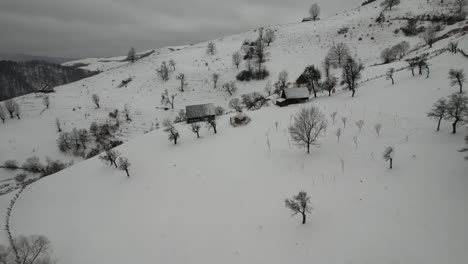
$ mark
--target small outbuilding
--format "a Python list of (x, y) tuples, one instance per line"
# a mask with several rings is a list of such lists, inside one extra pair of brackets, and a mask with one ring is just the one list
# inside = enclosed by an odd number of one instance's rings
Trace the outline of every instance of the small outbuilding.
[(276, 100), (276, 104), (281, 107), (286, 106), (290, 104), (294, 104), (306, 102), (309, 100), (309, 92), (307, 88), (303, 87), (299, 87), (297, 88), (286, 88), (281, 91), (280, 96), (281, 97)]
[(210, 121), (215, 119), (215, 108), (213, 104), (209, 103), (207, 104), (194, 105), (186, 106), (186, 114), (187, 122), (188, 124), (205, 121)]

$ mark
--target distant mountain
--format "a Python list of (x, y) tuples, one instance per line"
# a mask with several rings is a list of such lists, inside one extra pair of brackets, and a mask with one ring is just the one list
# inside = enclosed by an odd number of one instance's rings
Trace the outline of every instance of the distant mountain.
[(44, 61), (52, 63), (60, 64), (66, 62), (74, 60), (76, 60), (76, 58), (51, 57), (45, 56), (39, 56), (26, 54), (14, 53), (1, 53), (0, 51), (0, 61), (5, 60), (20, 62), (37, 60)]
[(97, 72), (90, 71), (72, 67), (68, 67), (43, 61), (28, 61), (24, 62), (4, 61), (0, 61), (0, 101), (34, 92), (42, 88), (46, 85), (53, 87), (77, 81), (96, 74)]

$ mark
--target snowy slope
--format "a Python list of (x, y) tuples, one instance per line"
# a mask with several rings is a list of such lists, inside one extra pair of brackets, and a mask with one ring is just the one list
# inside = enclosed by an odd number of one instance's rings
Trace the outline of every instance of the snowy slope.
[[(162, 131), (154, 131), (117, 148), (133, 162), (129, 180), (123, 173), (104, 165), (96, 157), (29, 186), (17, 204), (12, 218), (14, 233), (40, 233), (48, 235), (55, 247), (55, 253), (60, 263), (218, 263), (283, 263), (287, 262), (352, 263), (464, 263), (468, 256), (468, 245), (467, 177), (468, 165), (458, 151), (464, 132), (451, 136), (449, 124), (444, 124), (441, 132), (434, 133), (435, 124), (424, 115), (432, 102), (453, 92), (446, 82), (447, 65), (468, 70), (467, 60), (455, 55), (444, 54), (433, 60), (432, 78), (412, 77), (407, 71), (396, 74), (397, 84), (393, 86), (384, 79), (368, 82), (361, 87), (356, 98), (350, 98), (348, 92), (332, 97), (322, 97), (307, 104), (280, 108), (272, 107), (247, 113), (253, 120), (247, 127), (231, 128), (226, 117), (219, 119), (219, 134), (203, 129), (201, 140), (196, 138), (185, 124), (177, 126), (182, 135), (179, 145), (173, 146)], [(339, 144), (333, 132), (342, 125), (340, 121), (333, 125), (331, 119), (321, 146), (308, 155), (290, 142), (287, 131), (291, 115), (302, 107), (316, 105), (326, 113), (337, 110), (339, 118), (346, 115), (350, 119)], [(301, 225), (299, 218), (290, 216), (282, 201), (300, 190), (307, 190), (311, 196), (314, 209), (306, 225)], [(381, 157), (384, 147), (389, 145), (396, 147), (395, 166), (391, 171)], [(382, 122), (383, 128), (380, 137), (376, 136), (372, 126)], [(360, 135), (354, 121), (365, 120), (364, 129)], [(339, 161), (340, 156), (346, 162), (342, 173)], [(358, 148), (353, 143), (353, 135), (358, 137)], [(267, 138), (271, 143), (271, 151), (267, 147)]]

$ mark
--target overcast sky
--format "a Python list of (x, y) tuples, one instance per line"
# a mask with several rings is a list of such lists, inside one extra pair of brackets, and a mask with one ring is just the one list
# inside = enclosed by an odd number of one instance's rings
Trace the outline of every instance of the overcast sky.
[[(0, 44), (0, 52), (29, 53), (27, 54), (69, 57), (103, 57), (125, 54), (131, 45), (139, 51), (171, 45), (179, 45), (198, 42), (245, 31), (266, 25), (287, 23), (299, 21), (304, 17), (313, 1), (299, 0), (0, 0), (0, 26), (2, 33)], [(364, 0), (317, 0), (322, 10), (322, 16), (331, 15), (344, 9), (354, 8)]]

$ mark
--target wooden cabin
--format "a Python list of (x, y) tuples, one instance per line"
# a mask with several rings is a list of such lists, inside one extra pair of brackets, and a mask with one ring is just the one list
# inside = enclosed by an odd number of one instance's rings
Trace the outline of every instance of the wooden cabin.
[(213, 104), (209, 103), (207, 104), (194, 105), (186, 106), (186, 110), (187, 124), (188, 124), (205, 121), (210, 121), (215, 119), (215, 108)]
[(307, 102), (309, 98), (309, 92), (307, 88), (303, 87), (299, 87), (297, 88), (286, 88), (282, 90), (280, 94), (280, 98), (276, 100), (276, 104), (281, 107), (286, 106), (290, 104), (295, 104), (300, 103)]

